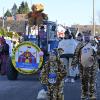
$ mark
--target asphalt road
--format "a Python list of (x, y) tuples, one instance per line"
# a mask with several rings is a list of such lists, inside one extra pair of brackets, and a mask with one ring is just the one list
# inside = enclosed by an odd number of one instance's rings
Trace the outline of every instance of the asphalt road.
[[(37, 100), (36, 98), (39, 90), (41, 89), (41, 85), (37, 77), (38, 76), (36, 76), (30, 75), (32, 76), (26, 75), (20, 75), (18, 76), (18, 80), (14, 81), (11, 81), (7, 80), (6, 76), (1, 76), (0, 74), (0, 100)], [(80, 80), (76, 80), (76, 82), (74, 83), (65, 83), (64, 91), (65, 99), (66, 100), (80, 100)], [(97, 76), (97, 100), (100, 100), (100, 72)]]

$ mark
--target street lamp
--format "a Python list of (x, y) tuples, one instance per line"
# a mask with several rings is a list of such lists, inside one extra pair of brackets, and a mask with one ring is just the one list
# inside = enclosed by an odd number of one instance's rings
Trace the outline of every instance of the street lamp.
[(94, 0), (93, 1), (93, 34), (95, 37), (95, 16), (94, 5)]

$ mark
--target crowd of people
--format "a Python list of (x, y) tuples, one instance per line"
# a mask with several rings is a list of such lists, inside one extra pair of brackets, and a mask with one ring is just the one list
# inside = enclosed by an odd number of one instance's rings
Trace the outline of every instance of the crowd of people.
[[(65, 32), (65, 37), (60, 39), (59, 43), (57, 48), (53, 49), (49, 52), (47, 53), (46, 51), (46, 54), (44, 58), (43, 66), (40, 72), (40, 79), (43, 89), (42, 93), (43, 91), (45, 94), (45, 98), (48, 100), (64, 100), (64, 93), (63, 89), (64, 87), (64, 83), (67, 82), (74, 83), (76, 78), (79, 77), (81, 81), (81, 100), (87, 100), (85, 99), (89, 98), (89, 100), (96, 100), (96, 74), (98, 69), (100, 69), (100, 43), (97, 39), (96, 37), (91, 36), (91, 34), (89, 33), (84, 33), (86, 34), (79, 33), (76, 38), (73, 34), (67, 30)], [(5, 37), (0, 37), (0, 71), (1, 75), (5, 75), (7, 70), (7, 60), (10, 54), (9, 53), (9, 46), (6, 42), (4, 38)], [(44, 48), (46, 42), (47, 42), (45, 38), (47, 38), (42, 36), (39, 37), (41, 41), (40, 44), (42, 47), (40, 48)], [(42, 27), (40, 28), (44, 29), (44, 27)], [(40, 98), (38, 94), (38, 99)], [(45, 52), (44, 53), (45, 55)], [(43, 97), (43, 94), (42, 95)]]
[[(76, 38), (67, 30), (65, 32), (65, 37), (60, 40), (58, 44), (58, 48), (55, 49), (57, 50), (53, 50), (49, 52), (49, 58), (44, 64), (43, 68), (42, 68), (40, 77), (41, 83), (43, 86), (44, 91), (47, 96), (46, 98), (49, 98), (46, 100), (64, 100), (64, 94), (63, 90), (64, 84), (65, 82), (69, 82), (74, 83), (76, 77), (79, 77), (81, 81), (81, 100), (86, 100), (87, 98), (90, 100), (96, 100), (96, 74), (100, 64), (100, 45), (99, 41), (89, 33), (84, 33), (86, 34), (79, 33)], [(42, 93), (42, 97), (44, 98), (43, 95)], [(38, 98), (39, 100), (39, 96), (38, 94)]]

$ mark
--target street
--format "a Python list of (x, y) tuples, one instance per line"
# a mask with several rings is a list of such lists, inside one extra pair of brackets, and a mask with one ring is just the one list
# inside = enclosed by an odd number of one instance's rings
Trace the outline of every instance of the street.
[[(18, 80), (12, 81), (7, 80), (6, 76), (1, 76), (0, 74), (0, 100), (38, 100), (36, 99), (39, 89), (40, 91), (41, 87), (38, 77), (37, 79), (37, 76), (31, 75), (20, 75), (18, 76)], [(66, 100), (80, 100), (80, 81), (79, 79), (74, 83), (65, 83), (64, 91), (65, 99)], [(98, 73), (97, 78), (97, 100), (100, 100), (100, 76), (99, 78), (100, 74), (100, 73)]]

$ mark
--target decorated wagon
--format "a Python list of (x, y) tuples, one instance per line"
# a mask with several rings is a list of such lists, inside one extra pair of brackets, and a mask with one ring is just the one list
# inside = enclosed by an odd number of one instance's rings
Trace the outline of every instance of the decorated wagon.
[[(28, 37), (24, 42), (18, 44), (15, 48), (11, 57), (10, 56), (7, 62), (8, 62), (7, 72), (7, 76), (9, 80), (13, 80), (17, 79), (18, 73), (27, 74), (32, 74), (37, 73), (42, 66), (43, 61), (44, 59), (43, 54), (44, 51), (44, 56), (45, 55), (45, 51), (42, 50), (44, 50), (44, 48), (47, 52), (54, 48), (55, 48), (55, 41), (57, 42), (55, 38), (56, 32), (56, 22), (48, 21), (48, 16), (44, 13), (42, 12), (44, 9), (42, 5), (41, 4), (37, 4), (32, 6), (32, 12), (28, 13), (28, 19), (29, 29), (27, 29), (28, 35), (27, 33)], [(33, 32), (34, 33), (35, 31), (35, 34), (32, 34), (30, 35), (28, 31), (30, 29), (32, 29), (31, 33)]]

